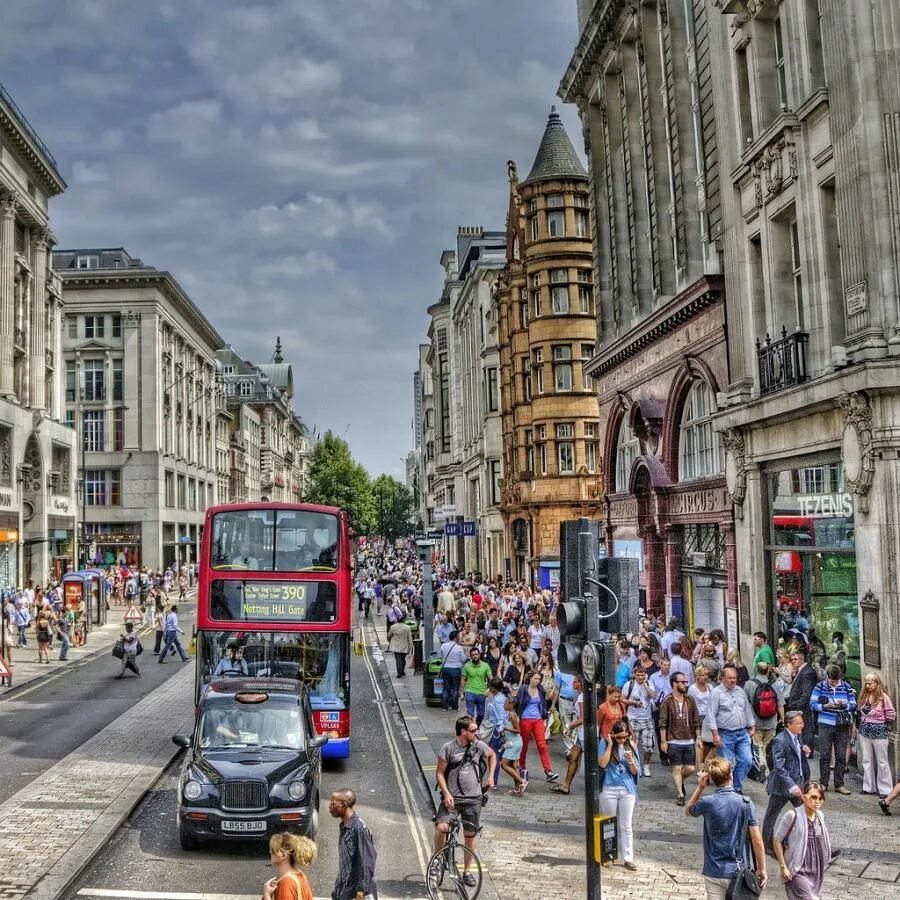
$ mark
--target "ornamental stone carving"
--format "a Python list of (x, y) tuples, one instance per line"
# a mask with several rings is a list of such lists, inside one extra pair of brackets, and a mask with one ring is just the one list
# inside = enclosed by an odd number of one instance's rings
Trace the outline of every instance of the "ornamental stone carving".
[(843, 412), (844, 418), (842, 444), (842, 460), (846, 486), (857, 496), (857, 508), (862, 512), (868, 512), (868, 495), (873, 482), (875, 454), (872, 430), (872, 410), (867, 396), (862, 392), (844, 393), (837, 398), (837, 402)]
[(0, 198), (0, 214), (5, 217), (14, 217), (17, 209), (20, 203), (20, 195), (16, 192), (11, 192)]
[(12, 486), (12, 457), (11, 428), (0, 428), (0, 485), (5, 486)]
[(743, 506), (746, 495), (746, 448), (743, 433), (739, 428), (727, 428), (723, 434), (723, 442), (726, 455), (725, 471), (727, 489), (733, 504), (736, 518), (743, 519)]

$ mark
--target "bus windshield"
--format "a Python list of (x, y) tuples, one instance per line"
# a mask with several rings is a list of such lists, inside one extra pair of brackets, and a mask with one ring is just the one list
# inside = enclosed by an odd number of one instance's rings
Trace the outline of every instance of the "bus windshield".
[(326, 633), (298, 632), (210, 631), (204, 630), (198, 635), (203, 645), (199, 648), (198, 659), (202, 664), (201, 682), (208, 685), (215, 674), (223, 658), (229, 658), (232, 647), (237, 646), (237, 659), (244, 662), (235, 667), (241, 675), (258, 678), (297, 678), (304, 683), (309, 691), (313, 709), (346, 708), (346, 687), (348, 680), (345, 670), (349, 652), (349, 637), (346, 633), (330, 632)]
[(335, 572), (338, 565), (338, 545), (339, 521), (335, 515), (304, 510), (280, 509), (237, 509), (216, 514), (213, 518), (210, 566), (215, 570), (249, 570), (287, 572)]

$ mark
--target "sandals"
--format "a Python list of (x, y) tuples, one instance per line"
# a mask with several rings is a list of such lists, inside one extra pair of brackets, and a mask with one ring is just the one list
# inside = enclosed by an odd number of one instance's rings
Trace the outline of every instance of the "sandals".
[(565, 788), (561, 785), (557, 784), (553, 784), (550, 788), (551, 792), (565, 795), (569, 795), (571, 792), (570, 788)]

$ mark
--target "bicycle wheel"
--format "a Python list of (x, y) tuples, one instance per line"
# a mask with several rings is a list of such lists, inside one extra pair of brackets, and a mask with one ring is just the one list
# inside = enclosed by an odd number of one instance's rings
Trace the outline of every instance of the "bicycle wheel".
[[(476, 900), (482, 887), (483, 874), (480, 859), (476, 853), (463, 845), (449, 845), (432, 855), (426, 868), (426, 887), (430, 900)], [(471, 884), (466, 884), (465, 877), (468, 873)]]

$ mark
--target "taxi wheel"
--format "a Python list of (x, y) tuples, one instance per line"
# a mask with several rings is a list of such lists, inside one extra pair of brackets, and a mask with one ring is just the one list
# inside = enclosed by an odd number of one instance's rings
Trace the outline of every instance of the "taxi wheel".
[(181, 850), (189, 852), (198, 848), (198, 842), (197, 838), (180, 827), (179, 828), (179, 839)]
[(307, 831), (307, 835), (309, 838), (314, 840), (317, 834), (319, 827), (319, 810), (318, 797), (315, 805), (314, 806), (311, 815)]

